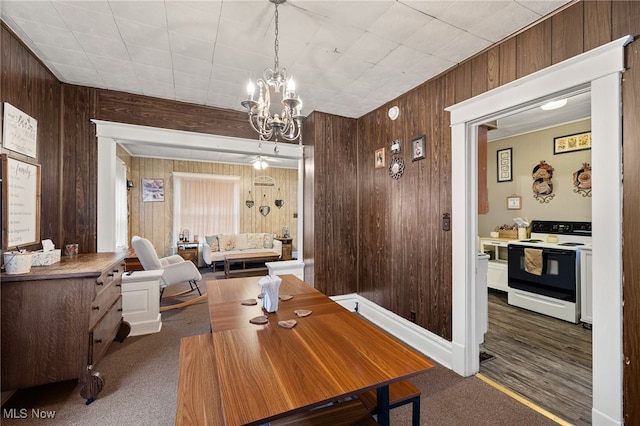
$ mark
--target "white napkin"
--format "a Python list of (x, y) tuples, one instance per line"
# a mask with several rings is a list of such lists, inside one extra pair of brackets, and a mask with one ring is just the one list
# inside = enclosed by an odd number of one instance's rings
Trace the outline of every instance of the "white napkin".
[(262, 291), (264, 295), (262, 299), (263, 307), (266, 311), (272, 313), (277, 311), (279, 298), (278, 295), (280, 285), (282, 280), (279, 276), (275, 275), (267, 275), (259, 280), (258, 285), (262, 287)]

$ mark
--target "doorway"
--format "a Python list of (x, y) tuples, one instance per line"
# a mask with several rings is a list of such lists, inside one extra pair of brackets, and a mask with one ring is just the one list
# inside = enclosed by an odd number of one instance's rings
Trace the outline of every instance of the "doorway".
[(592, 420), (594, 424), (622, 424), (622, 267), (621, 226), (622, 215), (621, 132), (621, 74), (624, 70), (624, 46), (633, 40), (627, 36), (446, 109), (451, 112), (452, 134), (452, 211), (461, 213), (452, 217), (453, 242), (453, 325), (452, 366), (455, 371), (463, 375), (475, 374), (479, 368), (479, 347), (474, 344), (477, 289), (475, 283), (477, 220), (477, 128), (479, 124), (495, 119), (502, 115), (530, 108), (549, 100), (585, 89), (591, 89), (592, 127), (593, 145), (592, 149), (593, 169), (606, 171), (593, 184), (593, 250), (596, 261), (593, 265), (593, 298), (599, 302), (593, 306), (593, 321), (599, 325), (593, 329), (593, 395)]

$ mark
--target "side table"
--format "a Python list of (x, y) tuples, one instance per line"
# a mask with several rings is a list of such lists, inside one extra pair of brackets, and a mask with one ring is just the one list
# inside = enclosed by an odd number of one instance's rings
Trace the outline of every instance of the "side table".
[(198, 241), (194, 241), (187, 243), (179, 243), (177, 246), (177, 254), (184, 258), (184, 259), (188, 261), (192, 261), (196, 267), (198, 267), (199, 249), (199, 245)]
[(286, 238), (282, 237), (276, 239), (282, 242), (282, 253), (281, 260), (292, 260), (292, 238)]

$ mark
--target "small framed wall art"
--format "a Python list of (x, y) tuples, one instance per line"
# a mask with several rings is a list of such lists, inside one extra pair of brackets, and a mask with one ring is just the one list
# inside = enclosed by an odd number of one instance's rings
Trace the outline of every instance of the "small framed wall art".
[(386, 165), (385, 154), (385, 150), (384, 148), (380, 148), (375, 151), (375, 168), (384, 168)]
[(553, 149), (554, 155), (559, 154), (576, 151), (591, 149), (592, 142), (591, 137), (591, 131), (581, 133), (563, 136), (554, 138), (554, 145)]
[(411, 143), (412, 157), (412, 161), (420, 160), (425, 158), (425, 135), (422, 135), (412, 139)]
[(401, 139), (396, 139), (392, 141), (391, 144), (390, 148), (391, 154), (397, 154), (401, 152)]
[(512, 181), (512, 148), (505, 148), (507, 149), (497, 150), (497, 182), (505, 182)]
[(507, 209), (510, 210), (520, 210), (521, 208), (521, 196), (511, 195), (513, 196), (508, 196), (506, 200)]
[(154, 179), (142, 178), (142, 202), (159, 202), (164, 201), (164, 179)]

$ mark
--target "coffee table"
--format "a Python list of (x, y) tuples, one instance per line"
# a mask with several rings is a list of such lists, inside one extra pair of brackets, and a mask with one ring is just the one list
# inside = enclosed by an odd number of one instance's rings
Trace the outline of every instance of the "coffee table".
[[(228, 278), (234, 277), (253, 276), (268, 272), (268, 268), (263, 264), (266, 262), (278, 260), (279, 256), (278, 254), (271, 252), (251, 252), (253, 253), (224, 255), (224, 266), (225, 276)], [(243, 265), (240, 269), (231, 269), (231, 265), (240, 263)]]

